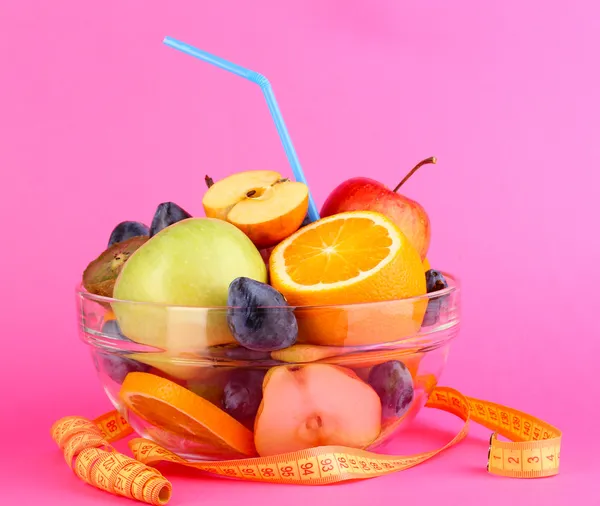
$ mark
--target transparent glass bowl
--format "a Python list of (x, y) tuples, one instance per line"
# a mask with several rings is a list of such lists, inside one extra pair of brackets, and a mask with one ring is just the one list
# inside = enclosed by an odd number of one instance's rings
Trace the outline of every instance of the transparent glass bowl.
[[(281, 308), (257, 308), (253, 314), (261, 319), (275, 317), (283, 311), (293, 312), (298, 326), (298, 341), (290, 348), (271, 352), (246, 349), (237, 343), (228, 327), (228, 314), (241, 309), (221, 307), (206, 308), (173, 306), (117, 300), (93, 295), (78, 287), (77, 296), (80, 336), (90, 347), (93, 362), (105, 391), (113, 405), (128, 421), (139, 436), (149, 439), (185, 458), (193, 460), (219, 460), (271, 454), (330, 444), (348, 446), (385, 453), (386, 444), (417, 415), (440, 378), (446, 363), (451, 342), (458, 333), (460, 325), (460, 293), (458, 279), (444, 272), (449, 288), (420, 297), (390, 301), (336, 306)], [(136, 400), (127, 396), (141, 384), (148, 389)], [(174, 401), (175, 409), (153, 401), (161, 396)]]

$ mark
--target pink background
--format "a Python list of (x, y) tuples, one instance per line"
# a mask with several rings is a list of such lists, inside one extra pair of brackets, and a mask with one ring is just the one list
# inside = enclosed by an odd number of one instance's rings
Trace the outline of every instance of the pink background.
[[(597, 420), (592, 419), (598, 392), (600, 237), (598, 232), (600, 172), (598, 57), (600, 9), (596, 2), (395, 0), (199, 1), (107, 0), (103, 2), (0, 0), (0, 171), (2, 350), (0, 357), (3, 500), (8, 504), (116, 504), (117, 499), (80, 483), (68, 469), (48, 433), (51, 422), (70, 413), (93, 417), (111, 408), (101, 389), (84, 345), (77, 339), (73, 288), (86, 264), (102, 249), (113, 226), (124, 218), (149, 221), (157, 203), (172, 199), (200, 216), (204, 174), (218, 177), (247, 168), (290, 171), (260, 92), (255, 86), (163, 46), (162, 39), (167, 34), (265, 73), (272, 83), (319, 207), (335, 184), (348, 177), (367, 174), (392, 186), (420, 159), (436, 154), (440, 164), (424, 168), (403, 189), (426, 207), (434, 224), (430, 258), (434, 266), (457, 273), (463, 280), (464, 324), (442, 381), (471, 395), (520, 408), (553, 423), (564, 431), (561, 475), (544, 481), (499, 479), (485, 474), (488, 431), (474, 427), (470, 438), (458, 447), (417, 468), (379, 479), (323, 488), (295, 488), (221, 481), (173, 468), (168, 474), (174, 485), (173, 505), (261, 503), (324, 504), (338, 498), (346, 504), (374, 503), (388, 495), (404, 504), (530, 504), (534, 498), (548, 504), (598, 504)], [(446, 441), (457, 424), (447, 417), (427, 415), (436, 426), (431, 443)]]

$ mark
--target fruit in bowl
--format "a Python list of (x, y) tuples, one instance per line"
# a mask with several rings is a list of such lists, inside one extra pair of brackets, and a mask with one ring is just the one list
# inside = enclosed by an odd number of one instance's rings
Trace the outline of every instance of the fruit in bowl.
[(138, 433), (185, 457), (193, 459), (227, 459), (271, 455), (323, 445), (342, 445), (363, 449), (381, 449), (419, 412), (442, 372), (452, 338), (457, 334), (459, 323), (459, 292), (456, 278), (432, 267), (428, 259), (429, 227), (405, 226), (417, 223), (388, 210), (403, 206), (377, 207), (364, 196), (352, 203), (352, 210), (342, 210), (347, 203), (334, 190), (336, 205), (315, 221), (307, 220), (307, 186), (289, 181), (272, 171), (246, 171), (212, 182), (202, 200), (206, 216), (195, 216), (171, 201), (158, 205), (148, 227), (143, 222), (122, 221), (108, 235), (108, 246), (86, 267), (78, 294), (82, 338), (90, 345), (97, 370), (109, 398)]
[(298, 314), (299, 341), (314, 344), (338, 346), (351, 346), (393, 341), (418, 332), (428, 304), (426, 300), (415, 300), (391, 312), (383, 303), (360, 308), (352, 305), (370, 302), (376, 303), (418, 297), (426, 294), (426, 282), (422, 263), (416, 250), (394, 223), (382, 214), (369, 211), (355, 211), (331, 216), (306, 226), (279, 244), (272, 252), (269, 263), (271, 284), (281, 292), (292, 305), (308, 308)]
[[(263, 282), (267, 280), (267, 271), (259, 252), (247, 237), (236, 227), (222, 220), (207, 218), (188, 218), (163, 229), (136, 251), (125, 263), (114, 286), (114, 299), (141, 302), (137, 307), (117, 303), (112, 306), (123, 333), (133, 340), (149, 345), (161, 347), (179, 346), (184, 348), (196, 343), (203, 347), (233, 341), (226, 328), (226, 319), (212, 319), (208, 317), (198, 321), (185, 309), (191, 307), (203, 307), (226, 306), (229, 286), (233, 279), (243, 276)], [(156, 311), (156, 306), (146, 306), (144, 303), (165, 304), (182, 307), (180, 311)], [(178, 319), (181, 327), (176, 335), (171, 335), (166, 327), (167, 319), (172, 326), (172, 319)], [(204, 342), (198, 342), (200, 337), (204, 338)], [(203, 326), (204, 332), (197, 334)]]
[(338, 445), (362, 448), (368, 447), (379, 435), (381, 426), (381, 402), (375, 390), (362, 380), (350, 369), (334, 365), (317, 363), (313, 364), (274, 367), (270, 369), (264, 381), (263, 396), (255, 424), (254, 439), (257, 451), (263, 457), (324, 445)]
[(345, 181), (335, 188), (325, 202), (321, 211), (321, 216), (325, 217), (344, 212), (359, 210), (369, 210), (379, 212), (389, 217), (402, 231), (418, 252), (422, 260), (426, 257), (430, 244), (431, 234), (430, 219), (424, 207), (419, 203), (397, 192), (402, 185), (423, 165), (437, 162), (436, 157), (431, 157), (419, 162), (393, 190), (373, 179), (363, 177), (353, 178)]
[(308, 207), (308, 189), (305, 184), (291, 181), (275, 171), (247, 171), (234, 174), (216, 182), (209, 178), (210, 182), (208, 190), (205, 194), (202, 201), (206, 216), (225, 220), (237, 226), (260, 248), (269, 248), (297, 230), (301, 225), (307, 213)]

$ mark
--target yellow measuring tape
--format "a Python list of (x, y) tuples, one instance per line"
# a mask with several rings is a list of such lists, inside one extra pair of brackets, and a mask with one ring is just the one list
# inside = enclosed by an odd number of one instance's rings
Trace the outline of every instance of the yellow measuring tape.
[[(92, 421), (79, 417), (66, 417), (56, 422), (51, 429), (52, 437), (64, 453), (65, 459), (79, 478), (91, 485), (114, 494), (136, 499), (154, 505), (164, 505), (170, 500), (172, 490), (171, 483), (153, 465), (162, 462), (172, 462), (194, 468), (215, 475), (251, 481), (294, 484), (318, 485), (381, 476), (416, 466), (465, 439), (472, 420), (494, 431), (490, 439), (487, 469), (490, 474), (518, 478), (537, 478), (555, 475), (559, 471), (561, 432), (550, 424), (520, 411), (490, 402), (468, 397), (449, 387), (435, 387), (425, 406), (442, 410), (458, 416), (464, 421), (464, 425), (455, 437), (440, 449), (410, 456), (383, 455), (361, 450), (336, 446), (325, 446), (274, 456), (223, 461), (189, 462), (151, 441), (141, 438), (134, 438), (128, 443), (134, 458), (118, 453), (110, 444), (129, 435), (133, 432), (126, 420), (115, 410)], [(505, 436), (509, 441), (498, 440), (498, 435)]]

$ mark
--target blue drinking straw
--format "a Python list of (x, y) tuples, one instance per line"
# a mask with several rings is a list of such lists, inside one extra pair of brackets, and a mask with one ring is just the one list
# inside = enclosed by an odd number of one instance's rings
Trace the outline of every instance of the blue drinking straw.
[[(271, 85), (267, 78), (261, 74), (245, 68), (216, 56), (196, 48), (190, 45), (176, 40), (170, 37), (165, 37), (163, 42), (168, 46), (244, 78), (257, 84), (261, 89), (265, 98), (287, 157), (292, 169), (296, 181), (304, 183), (308, 186), (307, 182), (283, 119), (275, 98)], [(309, 200), (308, 213), (310, 221), (315, 221), (319, 219), (319, 214), (309, 189)]]

